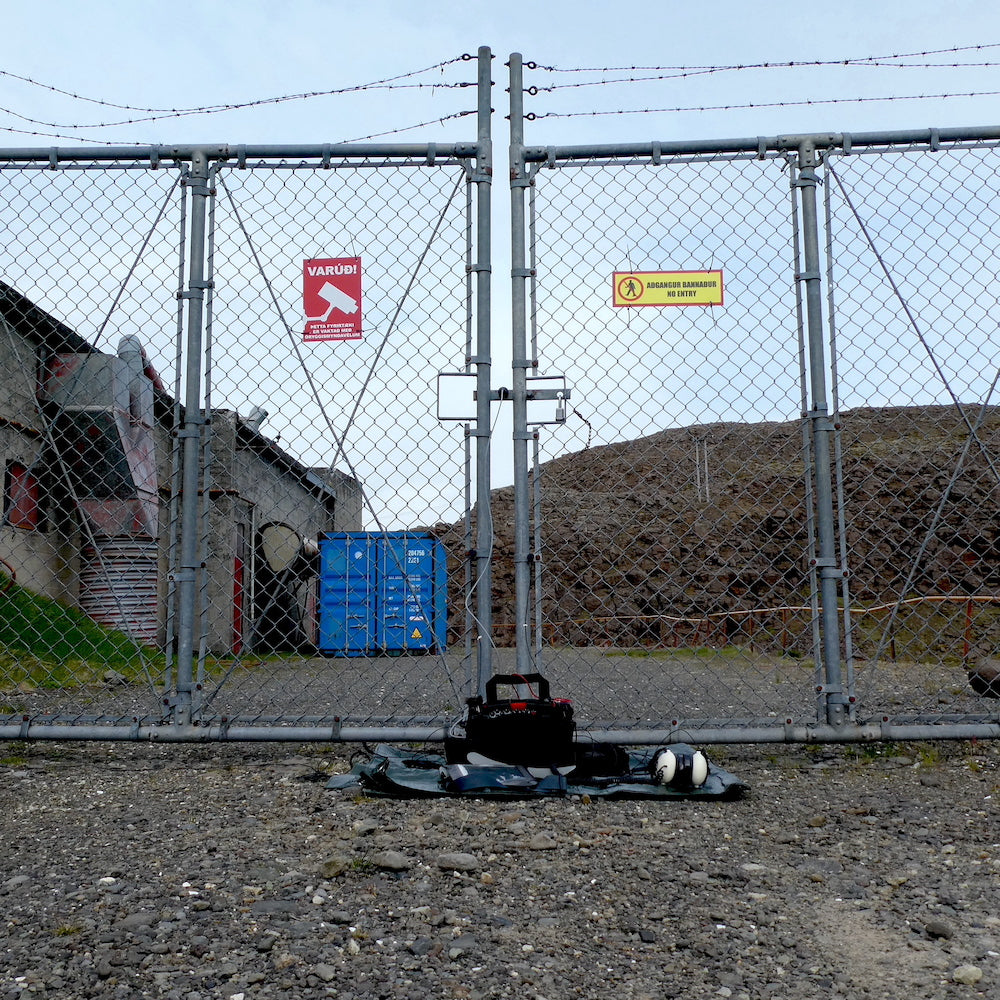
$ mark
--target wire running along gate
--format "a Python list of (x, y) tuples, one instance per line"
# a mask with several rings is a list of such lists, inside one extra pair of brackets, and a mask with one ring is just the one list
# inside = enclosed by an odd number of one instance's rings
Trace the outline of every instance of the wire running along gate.
[[(1000, 719), (986, 673), (968, 676), (1000, 643), (996, 509), (1000, 355), (991, 298), (999, 261), (997, 167), (999, 128), (569, 147), (525, 146), (522, 64), (511, 56), (511, 280), (509, 300), (493, 279), (490, 52), (479, 51), (477, 139), (463, 144), (0, 151), (3, 284), (0, 293), (5, 504), (0, 539), (0, 735), (4, 738), (434, 740), (492, 673), (544, 673), (594, 740), (734, 742), (1000, 736)], [(323, 315), (304, 315), (303, 276), (307, 267), (331, 267)], [(499, 384), (490, 327), (510, 308), (510, 389)], [(303, 323), (327, 321), (340, 305), (341, 335), (361, 339), (303, 340)], [(629, 279), (658, 293), (657, 305), (620, 299), (616, 283)], [(362, 295), (352, 311), (336, 276), (359, 265)], [(691, 303), (709, 274), (722, 291), (719, 304)]]

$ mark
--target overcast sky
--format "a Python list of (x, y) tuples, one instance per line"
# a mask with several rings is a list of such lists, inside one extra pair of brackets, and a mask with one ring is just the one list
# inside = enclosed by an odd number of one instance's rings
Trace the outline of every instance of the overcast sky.
[[(826, 5), (780, 0), (759, 4), (723, 0), (708, 5), (642, 0), (629, 4), (556, 0), (521, 6), (467, 2), (295, 0), (239, 0), (153, 4), (103, 0), (48, 0), (43, 9), (29, 4), (4, 4), (6, 48), (0, 69), (86, 97), (136, 107), (188, 108), (347, 88), (441, 63), (488, 44), (494, 50), (498, 138), (504, 129), (506, 57), (513, 50), (545, 67), (691, 66), (852, 59), (1000, 42), (1000, 10), (979, 2), (846, 0)], [(472, 89), (376, 90), (227, 112), (105, 128), (69, 129), (51, 125), (95, 124), (142, 116), (70, 99), (6, 76), (0, 79), (0, 144), (8, 146), (66, 144), (57, 134), (107, 142), (322, 142), (354, 139), (472, 109)], [(539, 114), (783, 103), (850, 98), (1000, 91), (1000, 77), (994, 67), (930, 68), (830, 66), (723, 72), (639, 83), (576, 87), (529, 96), (526, 109)], [(719, 137), (994, 123), (1000, 119), (1000, 98), (988, 97), (540, 119), (528, 125), (528, 143)], [(472, 121), (454, 121), (399, 135), (417, 142), (465, 139)], [(401, 82), (455, 82), (474, 79), (474, 66), (466, 62)], [(540, 87), (602, 79), (602, 74), (554, 74), (536, 71), (525, 82)], [(1000, 47), (909, 62), (1000, 62)], [(51, 124), (30, 124), (10, 112)]]
[[(100, 0), (48, 0), (43, 7), (7, 2), (4, 9), (5, 54), (0, 64), (0, 148), (78, 144), (318, 144), (378, 137), (386, 142), (468, 142), (476, 137), (475, 102), (476, 62), (460, 58), (487, 44), (493, 51), (495, 161), (502, 179), (507, 139), (507, 56), (514, 50), (538, 67), (526, 70), (525, 85), (539, 90), (525, 99), (528, 145), (746, 137), (808, 132), (856, 132), (1000, 124), (1000, 9), (978, 2), (845, 0), (823, 6), (783, 0), (760, 4), (721, 0), (711, 4), (550, 0), (528, 5), (390, 0), (235, 0), (154, 4)], [(83, 242), (71, 230), (75, 209), (63, 213), (64, 245), (49, 231), (39, 243), (25, 214), (26, 249), (9, 237), (6, 279), (91, 337), (133, 251), (127, 239), (105, 246), (92, 234)], [(596, 440), (630, 438), (657, 428), (723, 419), (771, 418), (799, 410), (793, 370), (782, 400), (706, 402), (700, 414), (681, 408), (671, 378), (682, 370), (670, 351), (681, 342), (679, 316), (668, 336), (645, 317), (651, 346), (641, 356), (673, 403), (647, 400), (643, 383), (627, 399), (639, 412), (633, 424), (601, 430), (594, 416)], [(219, 385), (217, 404), (244, 411), (264, 401), (274, 410), (263, 430), (312, 463), (327, 462), (331, 436), (311, 417), (311, 440), (293, 420), (311, 411), (305, 386), (296, 387), (292, 352), (284, 370), (276, 348), (268, 346), (236, 388)], [(290, 315), (296, 312), (301, 256), (346, 253), (331, 237), (289, 254), (266, 253), (266, 269), (279, 270)], [(718, 347), (725, 358), (749, 322), (738, 310), (767, 297), (751, 283), (760, 278), (757, 261), (726, 273), (746, 289), (726, 307), (731, 326)], [(719, 250), (669, 261), (674, 267), (722, 266), (747, 238), (731, 228), (746, 217), (741, 209), (714, 234)], [(326, 347), (308, 352), (316, 382), (326, 391), (354, 349)], [(494, 362), (501, 362), (508, 333), (508, 285), (494, 264)], [(423, 356), (408, 378), (430, 401), (436, 370), (454, 368), (463, 349), (458, 340), (449, 360)], [(494, 185), (495, 262), (506, 260), (507, 184)], [(446, 325), (437, 316), (405, 315), (393, 342), (412, 337), (407, 322), (436, 343)], [(76, 280), (58, 276), (66, 258), (91, 250), (96, 259), (71, 296), (66, 290)], [(551, 339), (548, 360), (575, 385), (587, 374), (587, 357), (576, 366)], [(421, 473), (438, 458), (422, 459), (422, 435), (439, 454), (436, 426), (401, 444)], [(461, 214), (449, 268), (464, 310)], [(602, 297), (623, 250), (620, 246), (589, 275)], [(358, 453), (385, 428), (399, 435), (387, 408), (368, 432), (356, 432)], [(119, 313), (149, 339), (158, 326), (123, 300)], [(371, 290), (386, 258), (374, 236), (365, 251)], [(792, 283), (783, 244), (767, 251), (785, 270), (770, 277), (790, 295)], [(356, 348), (359, 383), (384, 323)], [(293, 203), (277, 229), (286, 235), (312, 217)], [(281, 332), (263, 290), (248, 311)], [(744, 224), (777, 237), (783, 210)], [(254, 104), (214, 114), (175, 114), (134, 109), (183, 109)], [(52, 258), (50, 273), (25, 271), (42, 243)], [(559, 449), (582, 447), (590, 434), (579, 423), (572, 438), (553, 437)], [(172, 244), (151, 249), (161, 268), (170, 268)], [(772, 360), (753, 342), (744, 346), (758, 367)], [(350, 411), (354, 388), (347, 384), (334, 412)], [(719, 329), (692, 329), (691, 343), (705, 344)], [(603, 404), (593, 391), (579, 393), (594, 415)], [(494, 386), (509, 384), (510, 371), (495, 363)], [(738, 69), (751, 64), (790, 62), (827, 64)], [(421, 509), (398, 517), (401, 523), (434, 518)], [(448, 495), (437, 516), (451, 516), (459, 497)], [(172, 345), (153, 343), (153, 355), (169, 359)], [(624, 402), (605, 400), (604, 416), (624, 409)], [(227, 299), (220, 291), (217, 312), (225, 329)], [(165, 310), (175, 308), (168, 280), (163, 282)], [(732, 183), (720, 183), (720, 202), (731, 201)], [(409, 232), (397, 242), (418, 247), (422, 241)], [(506, 465), (507, 447), (497, 445), (495, 461)], [(969, 95), (929, 100), (903, 99), (921, 95)], [(223, 375), (235, 362), (224, 356), (217, 366)], [(455, 435), (454, 462), (461, 459), (461, 435)], [(546, 333), (569, 325), (556, 316)], [(362, 468), (358, 473), (372, 485), (376, 473)], [(770, 373), (757, 384), (778, 384)], [(334, 91), (305, 99), (277, 99)], [(793, 330), (780, 332), (794, 346)]]

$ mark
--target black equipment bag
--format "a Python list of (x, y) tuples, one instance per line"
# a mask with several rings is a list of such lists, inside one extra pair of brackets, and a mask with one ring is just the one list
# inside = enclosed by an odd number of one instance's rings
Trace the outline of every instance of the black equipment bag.
[[(576, 763), (574, 741), (575, 730), (572, 705), (565, 699), (551, 699), (548, 681), (538, 673), (525, 674), (495, 675), (486, 684), (486, 698), (477, 697), (469, 699), (464, 725), (464, 737), (450, 735), (445, 741), (446, 758), (451, 763), (467, 762), (469, 753), (477, 753), (488, 759), (510, 764), (546, 768), (570, 767)], [(532, 697), (499, 698), (497, 688), (502, 685), (528, 687)]]

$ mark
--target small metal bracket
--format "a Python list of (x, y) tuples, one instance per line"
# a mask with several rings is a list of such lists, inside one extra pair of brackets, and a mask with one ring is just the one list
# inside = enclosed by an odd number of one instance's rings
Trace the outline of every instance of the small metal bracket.
[(842, 151), (844, 156), (851, 155), (852, 149), (852, 137), (850, 133), (842, 133)]
[(532, 268), (511, 268), (511, 276), (515, 278), (521, 277), (522, 278), (527, 278), (535, 276), (536, 270)]
[(662, 162), (662, 155), (661, 144), (655, 141), (652, 145), (651, 155), (652, 163), (659, 166)]
[(427, 149), (426, 164), (429, 166), (434, 166), (436, 161), (436, 143), (429, 143)]
[(935, 152), (941, 148), (939, 130), (936, 128), (931, 128), (929, 132), (929, 147), (930, 151)]
[(567, 400), (571, 398), (571, 391), (568, 387), (563, 389), (546, 389), (528, 390), (526, 394), (526, 399), (533, 401), (558, 400)]
[(795, 277), (796, 280), (819, 280), (821, 277), (821, 273), (817, 270), (813, 271), (806, 271), (796, 272)]

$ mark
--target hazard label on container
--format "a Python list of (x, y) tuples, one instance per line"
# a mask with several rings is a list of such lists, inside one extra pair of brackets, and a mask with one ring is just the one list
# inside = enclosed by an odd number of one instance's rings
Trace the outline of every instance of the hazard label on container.
[(419, 629), (415, 628), (411, 635), (411, 639), (415, 639), (418, 640), (423, 638), (422, 634)]
[(362, 339), (362, 272), (361, 257), (347, 258), (306, 260), (303, 264), (303, 309), (305, 317), (304, 341), (311, 342)]
[(723, 272), (719, 270), (700, 271), (615, 272), (613, 276), (613, 303), (614, 307), (667, 306), (697, 305), (710, 306), (723, 305)]

